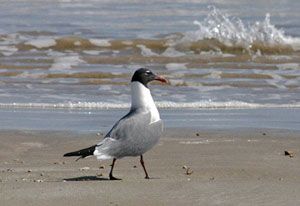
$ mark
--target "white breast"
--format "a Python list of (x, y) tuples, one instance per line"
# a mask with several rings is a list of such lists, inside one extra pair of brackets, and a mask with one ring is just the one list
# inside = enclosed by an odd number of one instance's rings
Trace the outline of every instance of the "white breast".
[(150, 90), (142, 84), (140, 82), (134, 81), (135, 82), (131, 82), (131, 96), (132, 100), (131, 105), (132, 108), (137, 108), (141, 109), (151, 113), (151, 120), (150, 124), (160, 120), (160, 116), (156, 106), (153, 100)]

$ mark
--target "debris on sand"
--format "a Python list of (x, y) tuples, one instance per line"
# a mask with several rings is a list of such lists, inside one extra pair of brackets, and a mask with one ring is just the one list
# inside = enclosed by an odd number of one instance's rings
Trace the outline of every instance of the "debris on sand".
[(181, 168), (185, 170), (185, 174), (187, 175), (191, 175), (193, 172), (190, 167), (189, 167), (185, 165)]
[(91, 169), (88, 167), (83, 167), (78, 170), (82, 171), (86, 171)]
[(55, 162), (52, 164), (59, 165), (64, 165), (65, 164), (64, 160), (63, 162)]
[(17, 159), (12, 160), (16, 163), (18, 163), (23, 164), (24, 162), (24, 161)]
[(284, 153), (285, 156), (289, 156), (290, 158), (294, 157), (294, 152), (289, 150), (285, 150)]
[(40, 179), (36, 179), (32, 181), (35, 182), (40, 183), (45, 181)]

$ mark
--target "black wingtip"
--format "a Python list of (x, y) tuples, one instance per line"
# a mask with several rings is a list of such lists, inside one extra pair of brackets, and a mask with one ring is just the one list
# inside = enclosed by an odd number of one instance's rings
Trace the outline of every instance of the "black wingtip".
[(66, 157), (75, 156), (81, 155), (77, 153), (79, 152), (77, 151), (75, 152), (66, 153), (62, 156)]
[(95, 146), (91, 146), (91, 147), (76, 151), (64, 154), (63, 156), (65, 157), (76, 156), (80, 156), (77, 160), (81, 158), (84, 158), (88, 156), (93, 155), (93, 154), (95, 150), (95, 147), (98, 145), (93, 145)]

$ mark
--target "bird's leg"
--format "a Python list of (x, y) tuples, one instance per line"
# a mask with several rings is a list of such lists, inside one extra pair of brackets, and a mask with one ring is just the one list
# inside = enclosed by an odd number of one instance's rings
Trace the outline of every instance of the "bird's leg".
[(142, 166), (146, 176), (145, 175), (145, 179), (149, 179), (149, 176), (147, 172), (144, 164), (143, 155), (141, 155), (140, 158), (140, 162)]
[(116, 159), (117, 158), (114, 158), (112, 164), (111, 165), (111, 169), (109, 175), (109, 179), (112, 180), (122, 180), (118, 178), (115, 178), (113, 175), (113, 170)]

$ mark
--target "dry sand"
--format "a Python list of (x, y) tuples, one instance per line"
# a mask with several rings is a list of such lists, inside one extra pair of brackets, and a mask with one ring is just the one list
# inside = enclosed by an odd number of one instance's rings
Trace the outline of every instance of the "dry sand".
[[(99, 162), (93, 157), (76, 162), (73, 158), (62, 158), (64, 153), (95, 144), (102, 137), (92, 134), (75, 134), (66, 132), (0, 131), (0, 206), (13, 205), (44, 205), (90, 205), (223, 205), (290, 205), (300, 205), (300, 132), (272, 130), (205, 131), (199, 132), (186, 129), (168, 129), (157, 147), (145, 154), (144, 158), (151, 180), (146, 180), (138, 158), (125, 158), (116, 162), (114, 175), (123, 179), (119, 181), (107, 181), (110, 161)], [(284, 156), (284, 150), (290, 150), (294, 152), (294, 157)], [(183, 169), (184, 166), (190, 168), (187, 175), (187, 169)]]

